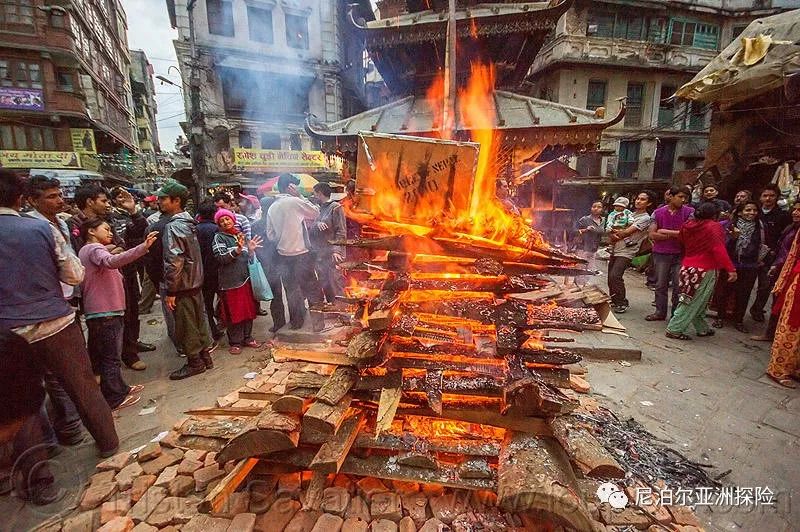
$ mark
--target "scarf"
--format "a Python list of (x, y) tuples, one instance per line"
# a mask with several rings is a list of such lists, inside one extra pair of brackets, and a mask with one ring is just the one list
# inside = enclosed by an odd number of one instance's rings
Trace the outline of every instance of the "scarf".
[(735, 226), (740, 233), (735, 245), (736, 254), (737, 258), (742, 256), (749, 246), (750, 244), (756, 229), (756, 220), (748, 221), (741, 218), (736, 218)]

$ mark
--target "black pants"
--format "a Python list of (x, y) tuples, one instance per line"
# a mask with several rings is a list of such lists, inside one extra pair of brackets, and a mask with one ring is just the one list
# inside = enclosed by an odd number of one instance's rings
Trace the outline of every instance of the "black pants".
[(281, 279), (278, 255), (273, 242), (264, 241), (264, 247), (257, 250), (257, 256), (266, 276), (268, 283), (273, 294), (273, 298), (270, 302), (270, 312), (273, 323), (273, 331), (276, 331), (286, 325), (285, 310), (283, 296), (283, 286)]
[(325, 300), (330, 303), (334, 303), (336, 296), (344, 295), (344, 278), (341, 272), (337, 269), (331, 253), (326, 252), (317, 256), (316, 263), (316, 271), (323, 293)]
[(763, 314), (773, 288), (777, 280), (777, 275), (771, 277), (768, 273), (775, 258), (770, 258), (761, 266), (757, 269), (757, 277), (758, 285), (755, 300), (750, 310), (754, 314)]
[(124, 322), (122, 352), (122, 361), (128, 366), (140, 360), (138, 353), (138, 344), (140, 332), (139, 309), (140, 287), (139, 289), (138, 276), (135, 269), (132, 271), (127, 271), (123, 272), (123, 279), (126, 301), (126, 305), (124, 317)]
[(87, 319), (88, 335), (88, 347), (93, 373), (100, 376), (100, 389), (112, 409), (117, 407), (124, 401), (130, 390), (130, 386), (125, 382), (122, 376), (120, 356), (123, 338), (123, 318), (118, 316), (99, 318)]
[(230, 346), (241, 346), (252, 339), (253, 320), (246, 320), (236, 324), (228, 325), (227, 330), (227, 335)]
[[(301, 328), (304, 322), (306, 309), (304, 299), (308, 300), (309, 305), (316, 305), (323, 301), (322, 291), (314, 269), (315, 262), (313, 254), (308, 253), (295, 256), (286, 256), (278, 255), (278, 268), (281, 280), (285, 289), (289, 311), (290, 323), (293, 328)], [(324, 323), (322, 316), (312, 313), (312, 325), (315, 331), (322, 330)]]
[[(742, 323), (747, 310), (747, 306), (758, 275), (758, 269), (754, 268), (747, 269), (741, 268), (737, 270), (737, 281), (733, 283), (727, 283), (725, 279), (722, 280), (724, 284), (720, 285), (718, 308), (718, 314), (721, 318), (725, 316), (725, 310), (733, 299), (734, 303), (732, 318), (735, 323)], [(721, 276), (727, 276), (724, 272)]]
[(608, 272), (608, 284), (609, 292), (613, 305), (622, 305), (627, 306), (629, 303), (626, 297), (626, 289), (623, 277), (626, 270), (631, 263), (631, 259), (626, 257), (613, 256), (609, 259)]
[[(679, 293), (678, 284), (678, 277), (681, 261), (681, 254), (653, 253), (652, 258), (656, 281), (655, 286), (655, 293), (656, 313), (660, 316), (670, 316), (678, 306)], [(672, 295), (670, 309), (669, 315), (668, 310), (669, 293), (670, 283), (672, 286)]]
[(204, 285), (202, 289), (203, 298), (209, 329), (213, 338), (216, 339), (220, 337), (220, 329), (215, 316), (215, 307), (214, 303), (217, 292), (217, 284), (213, 284), (208, 286)]
[(50, 404), (50, 420), (54, 431), (58, 440), (62, 442), (73, 440), (78, 435), (82, 432), (82, 425), (80, 416), (75, 405), (57, 377), (47, 370), (44, 379), (45, 388)]

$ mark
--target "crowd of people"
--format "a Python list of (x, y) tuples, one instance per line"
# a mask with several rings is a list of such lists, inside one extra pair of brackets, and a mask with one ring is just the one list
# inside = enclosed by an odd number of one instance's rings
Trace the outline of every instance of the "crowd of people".
[[(16, 494), (40, 505), (53, 501), (52, 476), (43, 464), (54, 447), (82, 443), (84, 426), (95, 440), (100, 456), (110, 457), (120, 446), (111, 412), (138, 403), (143, 385), (127, 385), (121, 366), (143, 371), (147, 366), (138, 354), (156, 347), (140, 340), (140, 318), (160, 298), (167, 335), (184, 364), (169, 374), (171, 380), (185, 379), (214, 368), (212, 354), (225, 334), (230, 355), (261, 346), (258, 337), (269, 337), (287, 325), (284, 307), (285, 293), (289, 329), (301, 329), (309, 315), (307, 308), (343, 296), (344, 280), (338, 265), (346, 258), (343, 248), (330, 242), (344, 240), (359, 224), (345, 217), (346, 207), (331, 200), (332, 188), (326, 183), (315, 184), (311, 200), (301, 194), (297, 177), (285, 173), (277, 179), (278, 194), (262, 198), (221, 192), (200, 202), (194, 215), (186, 211), (189, 189), (170, 179), (152, 196), (139, 199), (122, 186), (109, 190), (95, 184), (77, 188), (72, 206), (66, 204), (59, 180), (46, 177), (22, 178), (0, 169), (0, 353), (4, 370), (0, 375), (0, 441), (14, 441)], [(259, 314), (271, 314), (272, 326), (268, 332), (254, 330), (253, 322)], [(321, 313), (311, 312), (312, 330), (320, 332), (326, 327)], [(260, 310), (261, 301), (269, 301), (270, 311)]]
[[(579, 219), (575, 225), (577, 254), (587, 260), (589, 268), (593, 269), (603, 239), (608, 239), (608, 287), (612, 309), (619, 314), (629, 309), (624, 277), (634, 257), (650, 254), (647, 284), (654, 292), (654, 311), (643, 318), (648, 321), (664, 321), (666, 337), (689, 341), (691, 328), (699, 338), (713, 336), (718, 329), (730, 324), (740, 332), (751, 333), (744, 320), (747, 314), (757, 323), (766, 323), (764, 333), (749, 337), (754, 341), (772, 342), (771, 360), (766, 374), (780, 385), (794, 388), (800, 375), (800, 300), (794, 296), (800, 274), (800, 201), (783, 209), (779, 206), (780, 190), (771, 183), (762, 189), (756, 199), (748, 189), (737, 192), (732, 205), (720, 197), (717, 185), (707, 184), (703, 188), (700, 200), (691, 206), (692, 190), (685, 186), (673, 186), (666, 191), (660, 206), (656, 207), (657, 194), (644, 190), (635, 197), (632, 211), (628, 199), (622, 195), (613, 202), (613, 210), (606, 214), (601, 200), (592, 205), (590, 214)], [(590, 279), (579, 276), (576, 283), (585, 284)], [(706, 318), (710, 313), (714, 318), (710, 326)]]

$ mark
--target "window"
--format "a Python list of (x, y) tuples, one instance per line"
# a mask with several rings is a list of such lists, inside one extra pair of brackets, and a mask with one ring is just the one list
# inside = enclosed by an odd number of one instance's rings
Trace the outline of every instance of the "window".
[(278, 150), (282, 148), (280, 135), (271, 133), (261, 133), (261, 149), (273, 149)]
[(595, 80), (591, 80), (588, 82), (587, 101), (586, 108), (590, 110), (595, 110), (600, 107), (604, 107), (606, 99), (606, 81)]
[(641, 83), (635, 83), (629, 82), (627, 86), (626, 112), (624, 119), (624, 125), (627, 127), (634, 127), (641, 126), (642, 122), (644, 89), (644, 85)]
[(60, 69), (56, 71), (57, 82), (57, 86), (59, 90), (64, 91), (73, 92), (73, 76), (72, 72)]
[(641, 141), (621, 141), (619, 151), (617, 177), (621, 179), (629, 179), (637, 177), (639, 161), (640, 145)]
[(656, 150), (653, 179), (670, 179), (673, 173), (677, 139), (660, 139)]
[(66, 26), (65, 13), (59, 10), (52, 9), (49, 15), (50, 25), (55, 28), (65, 28)]
[(660, 43), (664, 40), (665, 19), (660, 18), (611, 12), (600, 10), (591, 10), (586, 34), (598, 37), (655, 42)]
[(22, 32), (29, 33), (34, 32), (34, 15), (33, 0), (3, 0), (0, 4), (0, 31)]
[(747, 27), (747, 25), (735, 25), (732, 30), (732, 41), (735, 41), (744, 31)]
[(285, 16), (287, 45), (290, 47), (300, 49), (308, 49), (308, 19), (304, 16), (286, 14)]
[(302, 150), (302, 143), (300, 134), (295, 133), (291, 134), (289, 139), (290, 143), (290, 150), (297, 151)]
[(232, 6), (232, 2), (228, 0), (207, 0), (207, 6), (208, 28), (209, 33), (217, 35), (232, 37), (234, 36), (234, 22)]
[(220, 68), (219, 73), (221, 80), (225, 113), (230, 117), (260, 120), (278, 117), (297, 118), (304, 116), (308, 106), (308, 92), (310, 88), (311, 79), (239, 69)]
[(695, 101), (690, 101), (688, 109), (689, 114), (688, 125), (688, 129), (694, 131), (702, 131), (705, 127), (705, 120), (706, 108), (702, 103)]
[(27, 63), (22, 61), (8, 60), (0, 60), (0, 86), (42, 89), (40, 66), (36, 63)]
[(719, 27), (716, 25), (697, 22), (671, 19), (669, 42), (674, 45), (690, 46), (695, 47), (716, 50), (718, 43)]
[(239, 148), (252, 148), (252, 141), (250, 131), (240, 130), (238, 134), (239, 140)]
[(16, 125), (0, 125), (0, 149), (13, 150), (36, 150), (55, 151), (56, 147), (52, 128), (35, 127)]
[(670, 128), (675, 126), (675, 102), (672, 97), (676, 89), (674, 86), (666, 85), (661, 86), (660, 96), (658, 118), (658, 126)]
[(271, 10), (249, 6), (247, 8), (249, 32), (250, 40), (265, 43), (273, 43), (273, 35), (272, 14)]

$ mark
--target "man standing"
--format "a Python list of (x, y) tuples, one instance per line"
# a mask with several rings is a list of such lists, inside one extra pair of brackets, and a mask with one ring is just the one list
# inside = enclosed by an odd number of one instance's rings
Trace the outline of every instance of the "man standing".
[(197, 231), (203, 262), (203, 287), (202, 291), (209, 328), (213, 339), (218, 340), (223, 333), (215, 317), (215, 308), (214, 304), (219, 285), (217, 259), (213, 253), (213, 246), (214, 238), (218, 231), (218, 227), (214, 220), (214, 215), (217, 208), (211, 200), (204, 200), (197, 208)]
[(173, 180), (168, 180), (157, 192), (161, 211), (171, 218), (164, 228), (163, 243), (163, 278), (161, 283), (165, 293), (165, 306), (173, 314), (175, 326), (175, 339), (180, 349), (187, 359), (186, 365), (168, 375), (171, 380), (179, 380), (196, 375), (213, 368), (213, 362), (210, 354), (211, 342), (204, 312), (204, 304), (202, 296), (203, 274), (203, 261), (197, 234), (196, 223), (184, 209), (188, 196), (188, 188)]
[[(596, 270), (596, 254), (599, 248), (602, 236), (605, 231), (605, 222), (603, 214), (603, 206), (602, 201), (598, 200), (592, 203), (590, 214), (579, 219), (576, 223), (576, 229), (578, 233), (580, 241), (576, 254), (580, 257), (587, 260), (587, 269), (592, 270)], [(579, 286), (584, 286), (589, 280), (589, 276), (577, 276), (574, 282)]]
[(610, 238), (612, 243), (608, 269), (608, 284), (613, 310), (618, 313), (623, 313), (627, 311), (629, 304), (626, 295), (626, 289), (623, 277), (634, 256), (638, 253), (641, 244), (647, 237), (651, 219), (647, 209), (652, 205), (656, 196), (653, 192), (645, 191), (638, 194), (634, 202), (634, 211), (629, 218), (629, 226), (624, 229), (610, 229)]
[[(0, 170), (0, 369), (0, 426), (41, 411), (41, 406), (41, 367), (56, 375), (80, 414), (81, 419), (97, 443), (101, 455), (110, 456), (117, 450), (119, 443), (111, 412), (93, 376), (82, 332), (75, 318), (75, 311), (66, 301), (59, 281), (75, 286), (83, 280), (83, 266), (74, 254), (63, 254), (65, 243), (56, 238), (47, 222), (19, 215), (23, 194), (23, 182), (16, 175)], [(41, 442), (32, 440), (31, 447)]]
[(764, 259), (758, 270), (758, 282), (755, 300), (750, 309), (751, 316), (757, 322), (765, 322), (765, 314), (764, 309), (777, 279), (777, 273), (770, 276), (769, 271), (776, 257), (780, 237), (785, 228), (792, 223), (791, 213), (781, 210), (777, 203), (780, 196), (780, 188), (774, 184), (768, 184), (763, 189), (760, 196), (761, 211), (760, 220), (764, 228), (764, 242), (769, 249), (769, 252)]
[(331, 245), (329, 241), (344, 241), (347, 237), (345, 217), (343, 208), (339, 203), (331, 200), (332, 189), (328, 183), (318, 183), (313, 187), (314, 196), (319, 206), (320, 213), (316, 221), (308, 225), (311, 245), (316, 258), (316, 269), (325, 298), (329, 303), (333, 303), (336, 296), (344, 295), (344, 280), (342, 274), (337, 268), (338, 264), (344, 261), (345, 252), (343, 247), (338, 245)]
[(655, 210), (652, 216), (652, 222), (649, 229), (649, 235), (653, 243), (652, 255), (655, 273), (655, 295), (656, 311), (644, 318), (648, 321), (664, 321), (668, 318), (667, 307), (669, 285), (672, 284), (672, 298), (669, 316), (677, 308), (679, 292), (678, 287), (678, 277), (682, 256), (682, 245), (678, 239), (680, 229), (693, 213), (694, 209), (686, 204), (690, 197), (690, 190), (686, 187), (673, 186), (668, 191), (667, 204)]
[(172, 217), (160, 211), (148, 218), (149, 225), (147, 229), (146, 233), (157, 232), (158, 236), (150, 249), (148, 254), (144, 257), (144, 265), (146, 274), (159, 294), (161, 301), (162, 312), (164, 317), (168, 335), (174, 346), (178, 349), (178, 343), (175, 336), (174, 319), (173, 313), (169, 312), (165, 302), (166, 295), (163, 289), (162, 281), (163, 279), (163, 236), (166, 225)]
[(694, 207), (696, 208), (700, 205), (706, 202), (713, 202), (720, 210), (720, 218), (728, 216), (731, 212), (731, 205), (726, 201), (718, 197), (719, 193), (719, 190), (716, 184), (710, 183), (703, 186), (701, 199), (699, 201)]
[[(308, 244), (305, 223), (312, 223), (320, 214), (319, 208), (301, 196), (298, 189), (299, 179), (290, 174), (282, 174), (279, 178), (277, 184), (279, 192), (274, 203), (270, 206), (267, 215), (266, 233), (267, 239), (276, 244), (278, 267), (287, 298), (291, 329), (296, 330), (303, 326), (305, 318), (305, 309), (304, 298), (308, 300), (309, 306), (323, 302), (322, 290), (314, 270), (314, 261)], [(313, 331), (318, 332), (324, 328), (324, 318), (316, 313), (311, 313)]]

